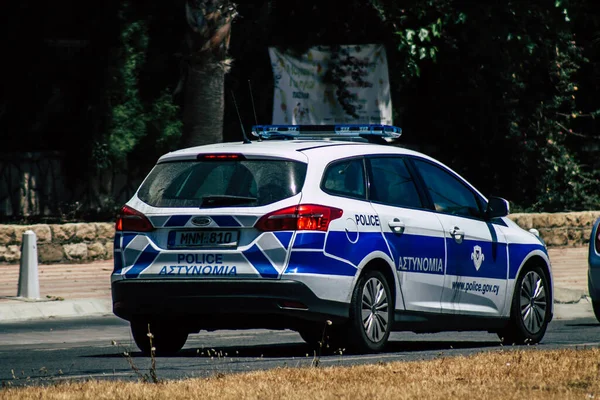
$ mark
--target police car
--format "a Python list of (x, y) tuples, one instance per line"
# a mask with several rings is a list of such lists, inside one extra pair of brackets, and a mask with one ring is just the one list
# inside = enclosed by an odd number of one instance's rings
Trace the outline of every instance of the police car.
[(189, 334), (205, 330), (258, 328), (295, 330), (313, 346), (325, 338), (361, 353), (382, 351), (392, 331), (434, 332), (479, 330), (497, 333), (503, 343), (537, 343), (542, 339), (553, 312), (551, 264), (543, 240), (508, 219), (508, 201), (497, 197), (486, 197), (453, 170), (425, 154), (385, 143), (398, 140), (401, 129), (384, 125), (346, 126), (262, 126), (252, 127), (257, 140), (207, 145), (175, 151), (162, 156), (117, 217), (111, 283), (114, 314), (130, 322), (133, 338), (142, 352), (150, 352), (149, 330), (157, 354), (175, 353), (183, 347)]
[(588, 290), (591, 300), (593, 310), (597, 320), (600, 322), (600, 228), (600, 218), (595, 220), (592, 228), (589, 242), (588, 253)]

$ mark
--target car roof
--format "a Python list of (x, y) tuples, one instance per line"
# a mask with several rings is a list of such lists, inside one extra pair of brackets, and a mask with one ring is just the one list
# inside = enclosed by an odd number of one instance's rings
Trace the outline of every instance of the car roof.
[(369, 154), (385, 154), (412, 155), (436, 161), (427, 156), (418, 152), (394, 145), (389, 145), (336, 140), (312, 140), (302, 139), (300, 140), (272, 140), (254, 141), (250, 143), (236, 142), (229, 142), (192, 147), (170, 152), (159, 158), (158, 163), (182, 160), (195, 160), (200, 154), (223, 153), (233, 153), (264, 158), (283, 158), (306, 162), (314, 157), (328, 161), (348, 157)]

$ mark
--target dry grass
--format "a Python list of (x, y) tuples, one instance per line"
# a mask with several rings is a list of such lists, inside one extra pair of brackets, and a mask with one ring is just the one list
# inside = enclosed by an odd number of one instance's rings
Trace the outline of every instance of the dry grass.
[(74, 383), (66, 383), (44, 387), (33, 387), (0, 389), (0, 399), (171, 399), (197, 398), (208, 399), (361, 399), (365, 398), (394, 399), (583, 399), (600, 398), (600, 348), (574, 350), (568, 349), (551, 351), (517, 350), (483, 353), (467, 357), (440, 358), (428, 361), (381, 363), (376, 365), (298, 369), (287, 368), (231, 375), (221, 375), (206, 379), (193, 379), (178, 381), (168, 381), (156, 384), (115, 381), (93, 381)]

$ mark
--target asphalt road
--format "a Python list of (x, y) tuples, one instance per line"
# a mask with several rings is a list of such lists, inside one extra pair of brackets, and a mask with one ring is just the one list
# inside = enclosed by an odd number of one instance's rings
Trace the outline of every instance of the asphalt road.
[[(140, 354), (131, 338), (128, 323), (113, 316), (92, 319), (50, 320), (0, 325), (0, 382), (4, 385), (24, 385), (54, 382), (72, 379), (120, 379), (135, 380), (149, 372), (150, 359)], [(310, 366), (315, 359), (313, 350), (303, 342), (297, 332), (253, 330), (206, 332), (190, 336), (184, 349), (176, 357), (156, 358), (156, 370), (159, 379), (179, 379), (189, 377), (205, 377), (220, 373), (233, 373), (270, 368)], [(430, 359), (442, 356), (466, 355), (483, 351), (504, 351), (496, 335), (480, 332), (450, 333), (432, 334), (394, 333), (385, 353), (371, 355), (329, 354), (319, 356), (320, 366), (351, 365), (368, 363)], [(551, 323), (542, 344), (519, 349), (549, 349), (600, 345), (600, 324), (592, 317), (572, 320), (556, 320)], [(140, 373), (135, 372), (131, 362)], [(130, 356), (123, 356), (126, 351)]]

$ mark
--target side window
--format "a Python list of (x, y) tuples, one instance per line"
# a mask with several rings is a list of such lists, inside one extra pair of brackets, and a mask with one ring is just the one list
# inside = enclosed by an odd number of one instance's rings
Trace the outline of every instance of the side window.
[(483, 214), (476, 197), (472, 191), (453, 175), (441, 168), (427, 162), (415, 160), (415, 164), (421, 175), (425, 183), (437, 211), (444, 212), (457, 215), (481, 218)]
[(332, 194), (363, 199), (366, 198), (365, 179), (362, 159), (354, 159), (336, 163), (329, 166), (325, 172), (322, 187), (325, 192)]
[(422, 207), (422, 203), (417, 191), (416, 186), (406, 166), (404, 159), (399, 157), (377, 157), (369, 160), (372, 179), (370, 187), (370, 200), (388, 205), (418, 208)]

